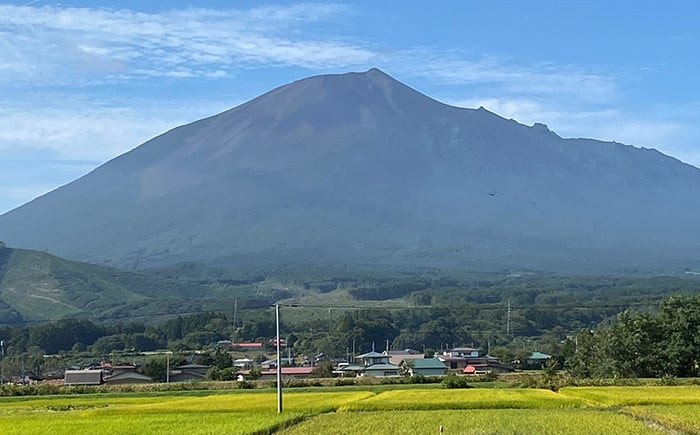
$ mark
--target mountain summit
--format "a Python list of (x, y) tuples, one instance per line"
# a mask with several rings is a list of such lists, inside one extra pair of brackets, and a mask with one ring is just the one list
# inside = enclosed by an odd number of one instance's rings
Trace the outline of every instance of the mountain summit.
[(477, 269), (511, 267), (569, 271), (650, 270), (675, 270), (700, 264), (700, 195), (700, 170), (654, 150), (586, 139), (562, 139), (542, 124), (526, 126), (483, 110), (451, 107), (425, 96), (374, 68), (366, 72), (317, 76), (290, 83), (218, 115), (175, 128), (110, 161), (85, 176), (0, 217), (0, 238), (15, 246), (47, 250), (70, 258), (130, 267), (158, 266), (181, 261), (256, 265), (315, 264), (393, 266), (418, 265)]

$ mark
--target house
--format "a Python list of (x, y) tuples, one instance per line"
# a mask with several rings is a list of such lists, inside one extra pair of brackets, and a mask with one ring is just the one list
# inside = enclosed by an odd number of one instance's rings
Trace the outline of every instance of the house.
[(112, 376), (118, 375), (122, 373), (129, 372), (135, 372), (137, 371), (137, 367), (136, 365), (128, 364), (120, 364), (122, 365), (118, 365), (112, 366), (109, 374)]
[(400, 367), (389, 362), (389, 355), (386, 353), (380, 353), (374, 351), (357, 356), (356, 359), (359, 363), (350, 365), (338, 366), (335, 371), (340, 372), (342, 376), (348, 375), (378, 377), (393, 377), (400, 376)]
[(391, 350), (386, 353), (389, 355), (389, 363), (399, 365), (405, 360), (410, 359), (420, 359), (424, 358), (424, 353), (411, 349), (405, 349), (403, 350)]
[(478, 357), (479, 353), (478, 349), (473, 348), (469, 347), (457, 347), (450, 349), (443, 352), (443, 355), (447, 356), (456, 357), (463, 357), (467, 358), (472, 357)]
[(468, 365), (477, 368), (484, 366), (488, 367), (488, 371), (513, 371), (513, 367), (509, 365), (501, 363), (498, 358), (488, 355), (478, 355), (478, 350), (473, 348), (454, 348), (437, 357), (446, 364), (449, 370), (458, 371), (464, 374)]
[(43, 378), (30, 371), (26, 371), (18, 378), (18, 383), (25, 385), (34, 384), (38, 383), (43, 380)]
[(99, 385), (103, 383), (102, 370), (92, 370), (89, 369), (85, 370), (66, 370), (64, 376), (64, 385)]
[(465, 374), (474, 375), (484, 374), (488, 373), (488, 365), (486, 364), (471, 364), (466, 366), (463, 370), (464, 375)]
[(233, 360), (233, 366), (245, 369), (248, 369), (252, 367), (253, 361), (252, 359), (246, 358), (242, 358), (238, 359)]
[[(269, 340), (269, 344), (273, 347), (276, 347), (277, 345), (277, 337), (274, 338)], [(287, 345), (286, 341), (283, 337), (281, 340), (280, 338), (280, 347), (286, 347)]]
[(178, 367), (170, 372), (169, 380), (172, 382), (195, 381), (199, 380), (203, 380), (206, 376), (209, 366), (205, 365), (195, 364), (186, 364)]
[(453, 370), (462, 370), (469, 364), (466, 358), (461, 356), (439, 355), (436, 357), (445, 364), (448, 369)]
[(124, 371), (108, 376), (104, 377), (104, 382), (109, 385), (124, 384), (151, 383), (154, 381), (149, 377), (140, 373), (133, 371)]
[(361, 360), (363, 366), (367, 367), (376, 364), (389, 364), (389, 356), (385, 353), (381, 353), (374, 351), (357, 356), (355, 360)]
[(514, 370), (513, 366), (501, 363), (499, 360), (493, 357), (489, 357), (479, 361), (473, 362), (469, 364), (463, 369), (462, 373), (472, 375), (476, 375), (490, 373), (498, 373), (513, 372)]
[(261, 342), (234, 342), (232, 345), (234, 349), (241, 350), (262, 350), (263, 348), (263, 343)]
[(395, 377), (400, 376), (400, 367), (395, 365), (387, 363), (379, 363), (364, 367), (359, 376), (378, 377)]
[(447, 367), (443, 362), (436, 358), (423, 358), (421, 359), (406, 359), (409, 374), (412, 376), (441, 376), (447, 374)]
[(124, 384), (147, 383), (151, 383), (154, 381), (149, 377), (137, 372), (137, 366), (133, 364), (123, 364), (119, 365), (111, 366), (111, 370), (109, 375), (104, 377), (103, 379), (106, 384)]
[[(261, 369), (272, 369), (276, 368), (277, 364), (277, 359), (269, 359), (260, 363)], [(292, 367), (296, 365), (294, 358), (289, 357), (289, 358), (285, 357), (280, 359), (282, 367)]]
[(64, 369), (53, 369), (55, 370), (50, 370), (46, 372), (45, 373), (45, 380), (60, 380), (62, 384), (63, 378), (64, 380), (65, 373)]
[(526, 365), (529, 367), (535, 367), (542, 368), (546, 361), (552, 358), (552, 356), (541, 352), (536, 351), (531, 353), (531, 355), (526, 358)]

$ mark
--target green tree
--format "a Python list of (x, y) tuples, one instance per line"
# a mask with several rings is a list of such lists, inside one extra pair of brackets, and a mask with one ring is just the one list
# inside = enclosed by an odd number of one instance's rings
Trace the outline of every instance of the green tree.
[(318, 362), (311, 372), (311, 377), (320, 378), (328, 378), (333, 377), (333, 366), (331, 362), (327, 360), (322, 361)]
[(212, 365), (213, 365), (220, 369), (224, 369), (233, 367), (233, 361), (230, 353), (221, 351), (217, 349), (217, 350), (212, 356)]
[[(147, 361), (142, 370), (144, 375), (148, 376), (157, 381), (162, 382), (166, 381), (167, 377), (167, 357), (163, 356), (158, 356)], [(172, 355), (170, 358), (170, 369), (183, 364), (185, 360), (182, 356), (176, 355)]]
[(700, 295), (692, 296), (673, 296), (662, 303), (661, 308), (660, 321), (663, 326), (664, 339), (660, 350), (664, 355), (662, 362), (665, 374), (680, 376), (694, 377), (700, 375)]
[(616, 323), (612, 325), (607, 335), (608, 341), (607, 349), (613, 362), (613, 375), (625, 377), (651, 377), (660, 376), (665, 374), (663, 347), (664, 337), (663, 325), (656, 316), (648, 313), (634, 313), (626, 311), (619, 315)]
[(573, 339), (568, 339), (564, 344), (563, 349), (565, 362), (564, 366), (567, 371), (574, 376), (581, 378), (592, 378), (609, 377), (613, 375), (612, 361), (609, 356), (607, 332), (602, 330), (596, 332), (586, 329), (577, 333)]
[(103, 328), (97, 326), (88, 320), (80, 319), (68, 319), (35, 327), (31, 329), (29, 337), (29, 345), (37, 345), (47, 353), (54, 354), (61, 350), (71, 350), (76, 343), (81, 343), (83, 347), (87, 345), (91, 345), (100, 337), (104, 334)]
[(215, 366), (211, 366), (207, 372), (207, 378), (212, 380), (223, 381), (231, 381), (237, 379), (238, 375), (239, 367), (229, 367), (221, 369)]
[(262, 376), (260, 368), (256, 367), (255, 367), (251, 369), (250, 368), (249, 375), (250, 379), (254, 379), (252, 380), (258, 379)]

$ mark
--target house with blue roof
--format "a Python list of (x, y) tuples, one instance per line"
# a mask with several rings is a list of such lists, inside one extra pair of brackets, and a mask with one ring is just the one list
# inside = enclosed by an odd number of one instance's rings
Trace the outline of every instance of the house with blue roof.
[(439, 376), (446, 375), (448, 370), (447, 366), (437, 358), (424, 358), (420, 359), (410, 359), (406, 360), (408, 373), (412, 376)]
[(396, 377), (400, 376), (400, 367), (389, 362), (390, 356), (386, 353), (381, 353), (373, 351), (355, 357), (356, 363), (354, 364), (340, 366), (335, 370), (344, 376), (348, 375), (378, 377)]

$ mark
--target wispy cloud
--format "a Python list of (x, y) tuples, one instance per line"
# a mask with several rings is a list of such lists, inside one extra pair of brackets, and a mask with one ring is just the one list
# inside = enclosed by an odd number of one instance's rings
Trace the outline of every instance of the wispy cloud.
[(549, 99), (545, 101), (525, 98), (491, 97), (483, 98), (446, 99), (447, 103), (460, 107), (483, 107), (506, 118), (511, 118), (528, 125), (538, 122), (544, 122), (554, 131), (564, 137), (586, 137), (610, 141), (616, 141), (641, 147), (654, 148), (694, 165), (700, 167), (700, 157), (693, 138), (700, 135), (700, 128), (689, 122), (684, 122), (680, 113), (687, 117), (689, 113), (695, 113), (700, 117), (700, 108), (693, 104), (675, 108), (676, 114), (657, 108), (649, 113), (640, 113), (610, 108), (589, 109), (579, 106), (567, 106), (560, 101)]
[(306, 3), (288, 6), (270, 6), (248, 9), (228, 9), (220, 10), (196, 8), (150, 13), (121, 9), (52, 6), (34, 7), (0, 5), (0, 81), (13, 82), (82, 83), (87, 78), (95, 80), (120, 80), (155, 77), (182, 78), (219, 78), (234, 75), (237, 69), (273, 66), (296, 66), (316, 70), (363, 68), (379, 65), (402, 77), (427, 77), (446, 84), (491, 84), (509, 92), (536, 94), (569, 94), (585, 100), (607, 100), (615, 91), (615, 77), (605, 72), (586, 70), (577, 66), (542, 62), (525, 65), (493, 55), (475, 55), (447, 47), (396, 47), (386, 50), (355, 35), (344, 37), (327, 32), (328, 24), (339, 23), (353, 12), (349, 6), (340, 4)]
[[(453, 104), (468, 107), (483, 107), (523, 123), (545, 122), (562, 136), (591, 137), (656, 148), (700, 166), (696, 137), (700, 137), (696, 120), (700, 115), (700, 103), (679, 107), (653, 107), (646, 113), (630, 110), (622, 102), (629, 79), (624, 73), (590, 65), (561, 64), (539, 60), (517, 61), (500, 53), (472, 53), (458, 46), (420, 47), (375, 42), (356, 25), (353, 34), (339, 35), (336, 29), (358, 12), (355, 5), (312, 3), (245, 8), (212, 9), (192, 8), (147, 13), (128, 9), (54, 6), (40, 6), (29, 1), (26, 6), (0, 5), (0, 145), (0, 157), (5, 171), (9, 159), (75, 161), (70, 170), (56, 170), (56, 163), (36, 163), (37, 170), (19, 186), (16, 175), (29, 172), (18, 165), (13, 175), (0, 173), (0, 210), (7, 208), (72, 179), (99, 164), (172, 127), (223, 111), (250, 95), (248, 90), (232, 87), (235, 96), (209, 95), (200, 101), (185, 89), (193, 82), (213, 85), (198, 96), (221, 91), (215, 84), (237, 85), (231, 78), (288, 67), (301, 67), (312, 73), (379, 67), (403, 80), (421, 82), (420, 90)], [(277, 77), (256, 82), (256, 92), (281, 84)], [(32, 182), (43, 177), (47, 182)]]
[[(585, 68), (577, 65), (563, 65), (551, 62), (520, 64), (495, 55), (474, 55), (452, 50), (422, 48), (403, 51), (392, 63), (394, 68), (408, 76), (429, 78), (441, 83), (451, 85), (489, 85), (511, 95), (520, 94), (544, 96), (555, 95), (573, 97), (582, 102), (605, 102), (614, 97), (617, 91), (617, 77), (609, 72), (596, 70), (590, 67)], [(403, 62), (408, 57), (412, 62)]]
[(60, 99), (49, 99), (40, 103), (36, 101), (19, 103), (0, 99), (0, 151), (5, 159), (21, 153), (44, 153), (44, 158), (48, 157), (58, 160), (70, 160), (103, 162), (125, 152), (152, 137), (176, 126), (202, 118), (225, 109), (224, 105), (213, 103), (179, 104), (163, 101), (153, 101), (144, 106), (142, 101), (106, 104), (78, 98), (65, 96)]
[(0, 5), (0, 58), (4, 59), (0, 71), (0, 80), (40, 80), (52, 83), (78, 81), (94, 73), (122, 79), (143, 76), (190, 77), (220, 77), (239, 67), (274, 65), (290, 65), (314, 68), (327, 68), (367, 63), (375, 55), (372, 50), (354, 43), (300, 31), (322, 20), (332, 20), (347, 8), (341, 4), (300, 4), (291, 6), (273, 6), (250, 9), (234, 9), (222, 10), (196, 9), (174, 10), (158, 13), (145, 13), (125, 9), (73, 8), (56, 6), (30, 7)]

